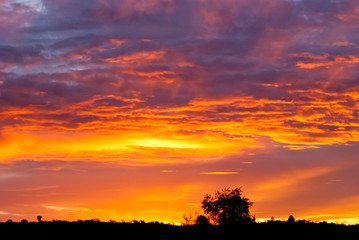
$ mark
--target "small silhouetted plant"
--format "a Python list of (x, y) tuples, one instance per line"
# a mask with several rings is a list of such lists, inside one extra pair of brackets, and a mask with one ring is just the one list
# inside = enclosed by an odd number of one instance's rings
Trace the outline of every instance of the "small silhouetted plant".
[(42, 216), (37, 216), (37, 220), (38, 222), (42, 222)]
[(295, 217), (294, 219), (293, 215), (290, 215), (288, 218), (287, 222), (290, 223), (294, 223), (295, 221)]
[(194, 224), (196, 220), (195, 216), (191, 213), (184, 213), (182, 216), (182, 217), (184, 221), (182, 224), (183, 225), (192, 225)]
[(202, 226), (206, 226), (209, 225), (209, 220), (206, 216), (202, 215), (199, 215), (196, 219), (196, 225)]
[(232, 189), (226, 188), (221, 191), (217, 191), (214, 196), (207, 194), (204, 198), (202, 202), (202, 207), (204, 211), (215, 224), (224, 225), (243, 223), (250, 223), (254, 222), (254, 217), (250, 215), (249, 210), (253, 204), (253, 202), (250, 202), (248, 198), (242, 196), (242, 190), (239, 188)]
[(274, 216), (271, 216), (270, 219), (267, 220), (268, 223), (272, 223), (276, 222), (276, 220)]

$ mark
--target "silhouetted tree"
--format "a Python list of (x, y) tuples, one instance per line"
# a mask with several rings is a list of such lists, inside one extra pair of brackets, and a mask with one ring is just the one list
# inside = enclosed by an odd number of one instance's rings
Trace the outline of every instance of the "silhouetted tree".
[(42, 216), (37, 216), (37, 221), (40, 222), (42, 221)]
[(196, 219), (195, 220), (195, 215), (194, 215), (191, 213), (184, 213), (182, 216), (182, 217), (184, 221), (182, 224), (183, 225), (190, 225), (194, 224)]
[(196, 219), (196, 225), (205, 226), (207, 226), (209, 224), (209, 220), (206, 216), (202, 215), (199, 215)]
[(250, 214), (249, 210), (253, 203), (249, 201), (249, 199), (242, 196), (242, 191), (240, 188), (230, 189), (228, 188), (221, 191), (217, 191), (214, 196), (207, 194), (204, 198), (202, 202), (202, 207), (204, 210), (205, 214), (208, 214), (210, 218), (214, 223), (218, 224), (223, 225), (254, 222), (254, 218)]
[(293, 215), (290, 215), (288, 218), (287, 222), (290, 223), (294, 223), (295, 221), (295, 217), (294, 219)]

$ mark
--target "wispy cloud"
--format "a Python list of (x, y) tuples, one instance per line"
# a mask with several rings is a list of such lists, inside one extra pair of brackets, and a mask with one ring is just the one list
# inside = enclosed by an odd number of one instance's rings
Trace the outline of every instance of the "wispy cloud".
[(92, 210), (87, 208), (73, 207), (56, 206), (54, 205), (45, 205), (42, 207), (49, 209), (57, 211), (61, 211), (76, 212), (89, 212), (94, 210)]
[(341, 170), (348, 167), (350, 164), (346, 163), (342, 165), (331, 165), (319, 166), (302, 169), (295, 169), (287, 170), (266, 179), (262, 179), (253, 189), (257, 195), (257, 199), (260, 201), (271, 199), (276, 199), (287, 198), (291, 196), (291, 195), (296, 193), (292, 190), (298, 188), (302, 185), (307, 183), (314, 179), (328, 175)]
[(224, 171), (215, 171), (211, 172), (202, 172), (199, 174), (206, 175), (231, 175), (238, 174), (238, 172)]

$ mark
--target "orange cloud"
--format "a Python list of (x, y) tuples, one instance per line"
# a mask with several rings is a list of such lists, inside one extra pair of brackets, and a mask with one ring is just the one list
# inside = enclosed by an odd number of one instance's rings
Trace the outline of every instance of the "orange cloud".
[(199, 174), (206, 175), (233, 175), (238, 174), (238, 172), (224, 171), (217, 171), (213, 172), (202, 172)]
[[(259, 140), (259, 136), (266, 136), (292, 150), (299, 150), (358, 140), (359, 136), (357, 129), (358, 125), (353, 117), (355, 106), (351, 107), (343, 104), (338, 104), (338, 101), (352, 99), (356, 101), (359, 95), (356, 91), (341, 93), (329, 93), (319, 90), (292, 90), (290, 94), (300, 94), (311, 99), (310, 101), (294, 101), (258, 99), (251, 97), (243, 97), (215, 99), (194, 99), (185, 106), (160, 108), (142, 107), (145, 102), (139, 98), (126, 98), (113, 95), (95, 96), (91, 99), (68, 106), (64, 109), (42, 112), (35, 107), (10, 109), (1, 113), (2, 118), (22, 119), (25, 124), (3, 127), (2, 132), (4, 139), (2, 144), (6, 150), (2, 152), (2, 159), (19, 159), (34, 156), (45, 159), (50, 155), (64, 159), (85, 156), (87, 160), (94, 159), (120, 160), (146, 162), (161, 162), (184, 161), (184, 159), (237, 154), (248, 154), (247, 149), (257, 150), (266, 147), (266, 143)], [(328, 97), (334, 100), (328, 101)]]
[(129, 55), (116, 57), (117, 58), (110, 58), (104, 59), (106, 62), (113, 63), (135, 64), (134, 63), (138, 64), (142, 62), (149, 62), (163, 59), (165, 52), (163, 51), (150, 51), (148, 52), (142, 52), (134, 53)]
[(328, 57), (322, 57), (318, 56), (320, 57), (315, 57), (311, 59), (321, 59), (325, 61), (321, 62), (310, 62), (306, 63), (302, 62), (298, 62), (297, 61), (296, 66), (303, 69), (314, 69), (320, 67), (327, 67), (327, 68), (335, 65), (344, 64), (354, 64), (359, 63), (359, 58), (358, 58), (354, 56), (349, 56), (348, 58), (342, 57), (335, 57), (334, 60), (330, 60), (324, 59)]

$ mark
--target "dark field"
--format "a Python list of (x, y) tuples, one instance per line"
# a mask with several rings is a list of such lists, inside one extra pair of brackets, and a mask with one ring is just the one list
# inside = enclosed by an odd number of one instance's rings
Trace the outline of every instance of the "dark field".
[(157, 223), (119, 223), (82, 221), (78, 222), (53, 221), (51, 222), (5, 223), (0, 223), (0, 230), (2, 234), (10, 237), (7, 239), (16, 239), (33, 236), (37, 238), (56, 239), (72, 239), (76, 238), (83, 239), (87, 238), (96, 239), (132, 239), (136, 237), (165, 237), (170, 239), (181, 237), (198, 237), (202, 239), (202, 237), (215, 237), (219, 239), (228, 238), (233, 239), (248, 238), (267, 237), (286, 238), (302, 237), (306, 239), (316, 238), (323, 239), (323, 237), (337, 237), (340, 239), (346, 239), (349, 237), (359, 238), (359, 225), (350, 226), (322, 223), (289, 223), (285, 222), (241, 224), (229, 226), (219, 226), (207, 225), (203, 226), (197, 225), (183, 226), (179, 226)]

